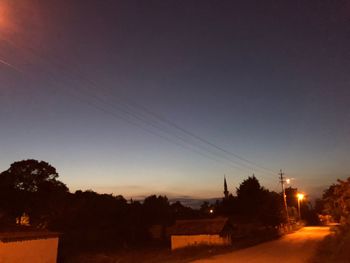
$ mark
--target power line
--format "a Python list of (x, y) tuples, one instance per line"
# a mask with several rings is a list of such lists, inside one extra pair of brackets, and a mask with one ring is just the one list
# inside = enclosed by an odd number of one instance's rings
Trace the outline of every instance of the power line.
[[(122, 101), (119, 96), (113, 96), (120, 102), (130, 107), (137, 108), (143, 111), (164, 123), (165, 123), (174, 128), (191, 137), (224, 153), (234, 157), (241, 161), (245, 162), (258, 168), (270, 172), (274, 177), (277, 172), (272, 169), (267, 168), (249, 160), (248, 159), (237, 154), (227, 150), (204, 138), (180, 126), (174, 122), (166, 118), (158, 113), (156, 113), (141, 105), (136, 103), (129, 99), (124, 98), (125, 102)], [(84, 76), (80, 74), (80, 77), (91, 84), (94, 88), (98, 88), (98, 84), (92, 80), (88, 79)], [(247, 166), (245, 167), (252, 168)]]
[[(226, 154), (233, 156), (241, 161), (246, 162), (244, 163), (237, 163), (230, 159), (225, 156), (219, 155), (220, 158), (223, 158), (235, 165), (237, 165), (243, 166), (249, 169), (253, 168), (245, 164), (248, 163), (260, 169), (264, 169), (266, 174), (266, 171), (272, 172), (274, 170), (268, 169), (253, 162), (236, 154), (226, 150), (223, 148), (183, 128), (160, 115), (153, 112), (149, 110), (142, 106), (133, 104), (132, 106), (130, 102), (124, 103), (126, 102), (121, 101), (124, 105), (126, 104), (129, 108), (132, 107), (141, 109), (150, 115), (168, 125), (189, 136)], [(152, 127), (177, 138), (192, 146), (202, 149), (217, 157), (217, 154), (212, 151), (205, 148), (201, 145), (195, 144), (189, 140), (168, 131), (167, 130), (151, 121), (146, 117), (131, 111), (118, 107), (114, 104), (109, 104), (114, 108), (121, 112), (130, 116)], [(84, 93), (92, 97), (96, 100), (103, 104), (106, 104), (106, 101), (102, 100), (99, 96), (84, 89)], [(63, 67), (47, 58), (43, 58), (43, 55), (36, 54), (35, 50), (30, 51), (43, 60), (47, 61), (52, 64), (56, 67)], [(99, 86), (93, 81), (88, 79), (84, 76), (78, 76), (93, 87), (99, 89)], [(66, 70), (66, 73), (68, 73), (74, 81), (75, 76), (71, 72)], [(100, 110), (101, 110), (107, 113), (105, 109), (98, 106)], [(121, 118), (119, 114), (117, 118)], [(17, 46), (17, 48), (23, 48)], [(118, 98), (119, 102), (120, 100), (119, 96)], [(126, 120), (126, 118), (122, 118), (122, 119)], [(163, 138), (164, 140), (164, 136), (160, 136)], [(167, 140), (170, 140), (166, 136)], [(159, 133), (156, 134), (159, 136)], [(96, 108), (96, 104), (94, 107)], [(133, 108), (130, 109), (134, 110)], [(237, 166), (234, 167), (238, 168)]]
[[(207, 140), (206, 140), (199, 136), (183, 128), (167, 119), (160, 115), (155, 113), (140, 105), (134, 104), (132, 106), (142, 109), (157, 119), (173, 127), (187, 135), (200, 141), (224, 153), (234, 156), (238, 159), (245, 162), (265, 170), (264, 173), (268, 172), (270, 174), (275, 175), (274, 171), (252, 162), (246, 159), (224, 149)], [(158, 125), (146, 118), (146, 120), (142, 116), (142, 121), (145, 121), (150, 125), (158, 129), (164, 130), (164, 128)], [(226, 156), (220, 155), (220, 157), (226, 159), (226, 160), (245, 167), (249, 169), (253, 168), (244, 163), (240, 163), (234, 162)], [(171, 134), (184, 142), (193, 144), (193, 143), (175, 134)], [(120, 108), (118, 109), (132, 115), (137, 118), (140, 119), (138, 115), (133, 112), (126, 111)], [(90, 80), (86, 79), (89, 83), (93, 85), (93, 87), (98, 88), (98, 85), (94, 82)], [(212, 151), (202, 147), (200, 144), (196, 146), (212, 153)], [(130, 100), (125, 104), (130, 107)], [(93, 94), (94, 98), (97, 95)], [(119, 101), (120, 99), (118, 96), (117, 98)], [(164, 131), (168, 133), (170, 131)], [(121, 102), (124, 104), (126, 102)], [(101, 100), (100, 98), (97, 99)]]
[[(82, 99), (81, 97), (77, 96), (70, 92), (70, 96), (72, 96), (76, 99), (92, 107), (113, 117), (119, 119), (121, 119), (155, 136), (160, 137), (165, 140), (174, 144), (181, 147), (196, 153), (204, 157), (216, 162), (227, 165), (228, 164), (222, 161), (222, 160), (193, 148), (193, 147), (188, 146), (187, 144), (181, 143), (171, 138), (164, 136), (164, 135), (154, 131), (146, 128), (138, 123), (122, 115), (116, 113), (89, 101), (90, 100)], [(240, 167), (236, 166), (232, 166), (232, 164), (228, 166), (238, 169), (236, 168), (241, 169)], [(8, 67), (10, 65), (4, 64)], [(21, 72), (25, 74), (23, 70)], [(29, 76), (27, 75), (27, 77), (31, 77)]]
[[(272, 169), (267, 168), (249, 160), (246, 158), (227, 150), (200, 136), (195, 134), (192, 132), (182, 127), (161, 115), (152, 111), (145, 107), (141, 105), (136, 103), (130, 99), (124, 98), (127, 102), (122, 101), (119, 96), (114, 95), (113, 97), (117, 99), (121, 103), (129, 107), (134, 108), (140, 109), (140, 110), (145, 112), (156, 119), (166, 124), (199, 141), (221, 152), (229, 155), (234, 157), (239, 160), (254, 166), (259, 169), (263, 170), (274, 176), (278, 173)], [(87, 78), (80, 73), (78, 73), (79, 77), (89, 83), (93, 88), (99, 88), (99, 85), (94, 81)], [(240, 164), (250, 169), (252, 168), (244, 164)], [(70, 71), (67, 72), (71, 73)], [(226, 158), (228, 157), (223, 157)]]

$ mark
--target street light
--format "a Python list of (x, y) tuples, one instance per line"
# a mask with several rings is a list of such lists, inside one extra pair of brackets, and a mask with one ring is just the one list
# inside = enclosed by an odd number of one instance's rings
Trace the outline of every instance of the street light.
[(286, 182), (288, 185), (293, 183), (295, 179), (296, 178), (286, 178)]
[(304, 198), (304, 194), (300, 193), (297, 194), (298, 204), (298, 209), (299, 221), (301, 219), (300, 204), (300, 203)]

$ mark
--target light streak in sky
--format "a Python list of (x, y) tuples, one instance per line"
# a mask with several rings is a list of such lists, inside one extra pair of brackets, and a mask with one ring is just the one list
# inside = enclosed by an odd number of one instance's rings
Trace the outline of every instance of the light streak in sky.
[(16, 71), (20, 73), (23, 73), (23, 71), (22, 71), (13, 65), (0, 58), (0, 63)]

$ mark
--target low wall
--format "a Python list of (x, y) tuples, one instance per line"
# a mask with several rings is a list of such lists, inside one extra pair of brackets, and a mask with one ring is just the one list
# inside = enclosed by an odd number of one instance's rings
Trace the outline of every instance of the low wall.
[(10, 241), (4, 242), (0, 241), (0, 263), (21, 263), (25, 262), (46, 263), (55, 263), (57, 260), (58, 237), (52, 237), (50, 238), (42, 239), (26, 240), (22, 240)]
[(190, 246), (207, 245), (230, 245), (231, 243), (230, 239), (227, 237), (222, 237), (219, 235), (172, 235), (171, 238), (171, 248), (172, 250), (186, 247)]

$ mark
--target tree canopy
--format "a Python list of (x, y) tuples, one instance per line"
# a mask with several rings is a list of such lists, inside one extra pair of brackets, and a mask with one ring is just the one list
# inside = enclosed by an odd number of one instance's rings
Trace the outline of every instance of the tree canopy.
[(258, 211), (260, 211), (263, 202), (263, 198), (265, 194), (266, 190), (262, 187), (256, 177), (253, 175), (252, 177), (248, 177), (248, 179), (244, 180), (237, 189), (237, 196), (239, 207), (239, 209), (244, 216), (248, 216), (251, 218), (258, 216)]
[(0, 208), (12, 222), (14, 217), (18, 217), (24, 212), (29, 212), (32, 222), (43, 223), (43, 219), (54, 215), (54, 214), (59, 212), (59, 202), (63, 199), (62, 195), (68, 194), (68, 189), (65, 184), (59, 181), (56, 169), (47, 162), (30, 159), (16, 162), (10, 165), (10, 168), (0, 174)]
[(331, 215), (335, 220), (340, 221), (344, 225), (350, 226), (350, 177), (345, 180), (338, 180), (337, 184), (332, 185), (327, 189), (325, 191), (323, 195), (324, 208), (324, 212)]
[(47, 187), (51, 190), (69, 191), (65, 184), (57, 180), (58, 176), (59, 176), (55, 168), (48, 163), (43, 161), (39, 161), (32, 159), (25, 160), (12, 163), (9, 169), (5, 171), (0, 174), (0, 182), (5, 184), (8, 187), (17, 190), (27, 192), (34, 192), (47, 191)]
[(276, 226), (282, 222), (281, 213), (281, 199), (279, 194), (269, 191), (262, 187), (254, 175), (243, 181), (237, 189), (237, 196), (227, 195), (222, 202), (218, 201), (214, 204), (204, 203), (199, 210), (184, 206), (179, 202), (171, 204), (166, 196), (151, 195), (145, 198), (143, 202), (130, 200), (128, 203), (122, 196), (107, 194), (102, 194), (89, 190), (70, 193), (65, 184), (58, 180), (59, 175), (55, 168), (47, 162), (31, 159), (15, 162), (5, 171), (0, 174), (0, 220), (5, 216), (15, 223), (15, 218), (25, 213), (29, 215), (31, 226), (43, 228), (64, 233), (61, 242), (64, 248), (74, 251), (81, 249), (89, 249), (145, 244), (151, 240), (149, 232), (150, 227), (156, 225), (164, 227), (172, 224), (176, 219), (208, 218), (220, 215), (245, 218), (245, 222), (251, 222), (263, 224), (267, 226)]

